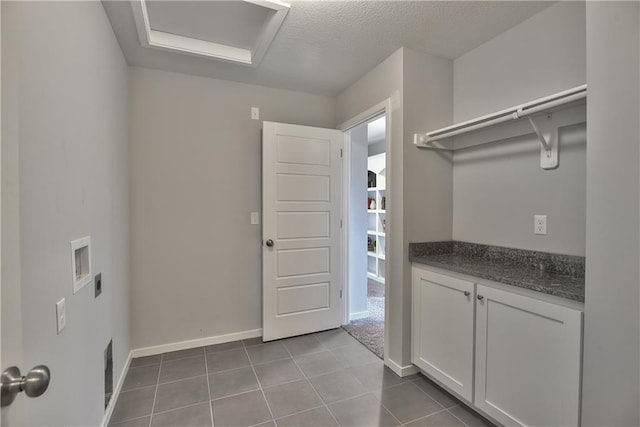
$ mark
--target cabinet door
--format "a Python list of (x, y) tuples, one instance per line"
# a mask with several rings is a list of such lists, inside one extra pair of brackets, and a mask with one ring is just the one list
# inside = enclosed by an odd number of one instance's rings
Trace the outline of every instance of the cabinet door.
[(413, 321), (412, 362), (434, 378), (462, 396), (470, 402), (472, 401), (474, 321), (474, 283), (414, 268), (413, 273)]
[(582, 312), (568, 308), (496, 289), (478, 285), (476, 311), (476, 356), (475, 405), (505, 425), (548, 426), (579, 426), (579, 403), (581, 356)]

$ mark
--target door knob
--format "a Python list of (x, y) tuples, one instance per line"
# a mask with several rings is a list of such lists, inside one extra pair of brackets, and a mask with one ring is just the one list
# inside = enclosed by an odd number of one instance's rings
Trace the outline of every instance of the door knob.
[(477, 299), (479, 300), (483, 300), (484, 298), (485, 297), (481, 295), (477, 295)]
[(18, 393), (24, 391), (27, 396), (32, 397), (37, 397), (43, 394), (47, 389), (50, 382), (50, 371), (48, 367), (44, 365), (40, 365), (31, 369), (26, 376), (21, 376), (20, 370), (14, 366), (9, 368), (3, 372), (0, 378), (1, 407), (9, 406), (14, 400)]
[(273, 247), (274, 245), (274, 243), (272, 239), (268, 239), (266, 242), (266, 246), (269, 247)]
[(466, 297), (470, 296), (470, 292), (468, 291), (464, 291), (464, 296)]

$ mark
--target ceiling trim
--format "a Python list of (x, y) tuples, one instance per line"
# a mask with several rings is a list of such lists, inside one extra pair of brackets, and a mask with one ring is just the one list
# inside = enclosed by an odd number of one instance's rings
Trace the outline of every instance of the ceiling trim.
[(260, 63), (287, 15), (289, 11), (290, 5), (278, 0), (241, 0), (273, 10), (261, 31), (256, 44), (252, 50), (207, 41), (195, 38), (178, 35), (151, 29), (145, 0), (131, 0), (134, 19), (140, 42), (142, 46), (152, 48), (208, 57), (228, 62), (232, 62), (255, 67)]

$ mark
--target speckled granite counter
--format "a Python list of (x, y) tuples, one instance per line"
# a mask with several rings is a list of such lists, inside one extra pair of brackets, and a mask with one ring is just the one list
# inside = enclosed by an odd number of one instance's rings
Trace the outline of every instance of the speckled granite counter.
[(505, 284), (528, 289), (577, 301), (584, 302), (584, 281), (585, 257), (563, 255), (454, 241), (410, 243), (410, 261)]

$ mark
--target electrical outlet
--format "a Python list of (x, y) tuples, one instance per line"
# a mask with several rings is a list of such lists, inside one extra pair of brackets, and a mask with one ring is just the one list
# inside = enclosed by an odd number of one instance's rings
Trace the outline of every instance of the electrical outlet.
[(259, 213), (257, 212), (251, 212), (250, 219), (252, 225), (258, 225), (259, 223)]
[(66, 325), (66, 304), (64, 298), (59, 301), (56, 304), (57, 327), (57, 333), (60, 334)]
[(252, 107), (251, 110), (251, 118), (254, 120), (259, 120), (259, 108), (257, 107)]
[(534, 234), (541, 235), (547, 235), (547, 215), (535, 215), (534, 218)]

